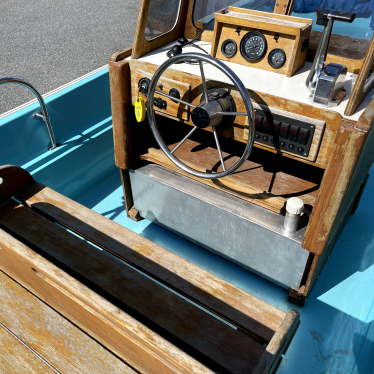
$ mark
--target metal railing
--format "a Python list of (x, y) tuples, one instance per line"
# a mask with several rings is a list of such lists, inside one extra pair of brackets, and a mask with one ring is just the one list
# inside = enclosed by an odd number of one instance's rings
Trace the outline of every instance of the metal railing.
[(0, 85), (10, 83), (18, 84), (28, 88), (37, 98), (42, 111), (33, 115), (34, 118), (41, 118), (45, 121), (50, 139), (51, 143), (49, 150), (52, 150), (59, 146), (55, 139), (54, 133), (52, 127), (45, 104), (43, 97), (40, 94), (32, 85), (20, 79), (16, 78), (2, 78), (0, 81)]

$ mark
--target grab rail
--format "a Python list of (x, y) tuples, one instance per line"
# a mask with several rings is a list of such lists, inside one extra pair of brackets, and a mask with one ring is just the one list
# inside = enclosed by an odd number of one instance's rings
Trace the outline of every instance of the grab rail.
[(35, 88), (29, 83), (17, 78), (4, 78), (0, 79), (0, 85), (3, 84), (12, 83), (21, 85), (26, 87), (31, 91), (32, 91), (37, 98), (39, 102), (39, 104), (42, 110), (42, 115), (37, 113), (34, 114), (33, 117), (36, 118), (40, 117), (41, 118), (45, 121), (50, 139), (51, 143), (51, 148), (50, 146), (49, 150), (52, 150), (59, 146), (55, 139), (52, 127), (43, 98)]

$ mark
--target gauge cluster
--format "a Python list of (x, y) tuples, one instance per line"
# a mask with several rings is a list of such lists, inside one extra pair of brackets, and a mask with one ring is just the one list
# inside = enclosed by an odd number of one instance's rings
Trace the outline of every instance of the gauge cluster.
[[(267, 60), (270, 67), (274, 69), (280, 69), (286, 62), (286, 52), (280, 48), (276, 48), (269, 50), (267, 40), (264, 34), (259, 31), (251, 31), (244, 34), (240, 41), (239, 48), (240, 55), (248, 62), (255, 62), (261, 60), (264, 56), (268, 56)], [(238, 51), (238, 46), (236, 41), (232, 39), (225, 39), (221, 45), (221, 52), (224, 57), (230, 59), (236, 55)], [(274, 38), (279, 40), (279, 35)]]

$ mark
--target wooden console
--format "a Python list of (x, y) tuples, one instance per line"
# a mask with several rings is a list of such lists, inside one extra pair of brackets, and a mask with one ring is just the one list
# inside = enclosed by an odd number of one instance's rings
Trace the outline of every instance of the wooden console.
[[(211, 55), (221, 60), (230, 61), (248, 66), (275, 72), (290, 77), (304, 65), (308, 49), (312, 20), (248, 10), (234, 7), (229, 7), (229, 11), (223, 14), (219, 13), (215, 13), (215, 26), (213, 38)], [(253, 31), (261, 33), (266, 38), (267, 47), (263, 56), (258, 60), (253, 62), (245, 59), (241, 53), (240, 46), (246, 34)], [(270, 65), (268, 60), (270, 52), (280, 48), (285, 54), (285, 62), (283, 66), (279, 68), (275, 68)], [(231, 57), (226, 57), (222, 50), (222, 44), (227, 40), (231, 40), (237, 44), (237, 52)]]

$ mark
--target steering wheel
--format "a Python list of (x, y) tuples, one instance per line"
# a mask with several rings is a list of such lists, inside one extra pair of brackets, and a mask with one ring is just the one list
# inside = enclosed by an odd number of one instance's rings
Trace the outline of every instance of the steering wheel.
[[(177, 166), (187, 173), (200, 178), (211, 179), (218, 179), (229, 175), (235, 172), (248, 158), (253, 147), (255, 131), (254, 114), (253, 106), (249, 95), (242, 82), (233, 71), (220, 61), (208, 55), (193, 52), (174, 56), (163, 63), (154, 74), (149, 86), (147, 105), (147, 110), (148, 120), (155, 139), (166, 156)], [(156, 86), (159, 79), (165, 70), (173, 64), (182, 62), (186, 60), (194, 60), (198, 62), (202, 79), (204, 100), (197, 106), (156, 90)], [(153, 106), (155, 93), (193, 108), (191, 115), (191, 119), (195, 126), (171, 152), (163, 140), (157, 128)], [(206, 128), (212, 127), (213, 132), (223, 171), (215, 173), (201, 172), (189, 167), (179, 160), (174, 154), (177, 149), (199, 128)], [(226, 170), (216, 130), (216, 126), (221, 122), (224, 116), (238, 116), (248, 116), (249, 130), (249, 137), (243, 154), (239, 160), (232, 166)], [(222, 107), (218, 101), (211, 97), (209, 99), (202, 62), (208, 63), (216, 67), (230, 79), (242, 97), (247, 112), (223, 112)]]

